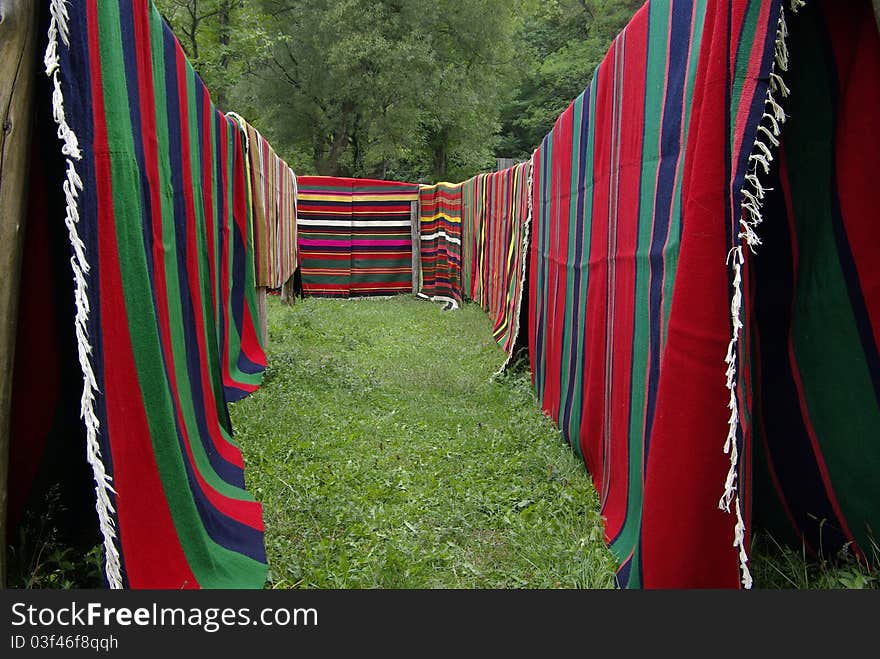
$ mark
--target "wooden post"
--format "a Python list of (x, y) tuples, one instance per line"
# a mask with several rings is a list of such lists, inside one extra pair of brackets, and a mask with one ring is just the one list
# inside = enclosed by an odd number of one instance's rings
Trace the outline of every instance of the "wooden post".
[(292, 306), (295, 304), (294, 281), (294, 276), (292, 275), (283, 285), (281, 289), (281, 302), (287, 306)]
[(3, 543), (0, 553), (0, 589), (6, 585), (6, 565), (7, 517), (11, 398), (24, 228), (27, 210), (28, 176), (37, 56), (36, 52), (38, 4), (36, 0), (0, 0), (0, 539)]
[(264, 287), (257, 287), (256, 292), (257, 310), (259, 329), (264, 349), (268, 349), (268, 316), (267, 303), (268, 289)]
[(420, 215), (420, 201), (416, 200), (411, 203), (411, 225), (412, 247), (412, 290), (413, 294), (418, 294), (421, 289), (421, 238)]

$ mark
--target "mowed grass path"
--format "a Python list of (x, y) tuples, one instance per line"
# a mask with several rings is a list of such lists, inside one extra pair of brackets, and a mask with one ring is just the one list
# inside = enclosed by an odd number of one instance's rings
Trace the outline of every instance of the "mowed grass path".
[(604, 588), (613, 586), (614, 562), (604, 544), (597, 498), (583, 466), (536, 404), (525, 372), (489, 380), (505, 357), (491, 339), (489, 320), (481, 309), (470, 305), (457, 312), (443, 312), (440, 306), (403, 296), (389, 300), (336, 301), (308, 299), (288, 309), (273, 299), (269, 300), (270, 366), (263, 389), (232, 407), (233, 422), (245, 456), (249, 488), (264, 505), (271, 586), (278, 588)]

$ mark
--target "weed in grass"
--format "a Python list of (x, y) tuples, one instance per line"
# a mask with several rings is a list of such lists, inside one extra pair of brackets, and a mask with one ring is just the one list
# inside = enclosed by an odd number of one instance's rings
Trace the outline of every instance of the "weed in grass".
[(880, 589), (880, 549), (875, 541), (871, 541), (871, 555), (867, 561), (844, 548), (837, 556), (828, 557), (823, 555), (811, 556), (804, 545), (797, 549), (782, 545), (770, 533), (763, 532), (756, 534), (752, 544), (752, 570), (757, 588), (770, 589)]
[(72, 589), (101, 587), (103, 578), (103, 548), (99, 545), (84, 552), (69, 545), (59, 537), (54, 520), (66, 513), (57, 488), (48, 490), (40, 515), (28, 510), (16, 529), (15, 542), (7, 546), (7, 560), (8, 564), (7, 587), (15, 589)]

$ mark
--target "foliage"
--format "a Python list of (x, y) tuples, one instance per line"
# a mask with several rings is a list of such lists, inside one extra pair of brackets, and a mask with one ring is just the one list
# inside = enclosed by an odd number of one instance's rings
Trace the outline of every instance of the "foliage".
[(756, 587), (768, 589), (809, 589), (816, 590), (839, 589), (880, 589), (880, 548), (873, 542), (868, 560), (853, 554), (847, 547), (835, 556), (811, 556), (804, 545), (798, 550), (782, 544), (766, 531), (756, 534), (752, 544), (752, 572), (755, 579)]
[(235, 109), (259, 127), (297, 172), (435, 182), (442, 179), (462, 180), (493, 167), (496, 157), (527, 157), (571, 100), (583, 90), (611, 40), (633, 14), (640, 0), (258, 0), (156, 0), (221, 107)]
[(442, 178), (450, 173), (450, 163), (460, 162), (473, 170), (491, 162), (499, 88), (504, 81), (505, 52), (509, 39), (511, 4), (505, 0), (458, 0), (390, 2), (343, 0), (331, 3), (295, 2), (266, 2), (282, 29), (271, 50), (269, 75), (258, 79), (251, 88), (255, 99), (270, 97), (284, 99), (277, 104), (273, 123), (281, 140), (309, 151), (316, 171), (321, 174), (420, 179), (432, 174)]
[(502, 109), (503, 137), (500, 147), (509, 157), (526, 160), (552, 128), (557, 118), (586, 87), (614, 38), (627, 24), (644, 0), (537, 0), (519, 25), (515, 39), (521, 44), (523, 66), (518, 69), (520, 75), (514, 95)]
[(233, 422), (246, 459), (249, 487), (264, 504), (272, 587), (328, 588), (611, 588), (615, 563), (605, 547), (597, 497), (582, 465), (535, 403), (527, 370), (489, 382), (504, 356), (493, 340), (486, 313), (473, 305), (453, 314), (408, 297), (384, 301), (350, 301), (307, 300), (290, 310), (270, 300), (270, 370), (264, 388), (233, 407)]
[(7, 578), (7, 587), (21, 589), (69, 589), (101, 587), (103, 576), (103, 550), (99, 544), (85, 552), (69, 545), (60, 535), (54, 521), (66, 513), (58, 488), (52, 488), (40, 508), (43, 512), (37, 514), (29, 509), (16, 529), (15, 542), (7, 546), (8, 573)]
[(234, 90), (238, 82), (249, 74), (250, 67), (259, 57), (269, 36), (264, 27), (265, 17), (255, 10), (254, 3), (243, 0), (157, 0), (155, 3), (173, 29), (193, 64), (209, 89), (216, 104), (225, 111), (236, 109)]
[(229, 0), (159, 0), (158, 4), (211, 90), (262, 129), (298, 172), (408, 179), (467, 175), (491, 165), (498, 127), (498, 105), (509, 76), (516, 2), (504, 0), (385, 0), (268, 0), (246, 3)]

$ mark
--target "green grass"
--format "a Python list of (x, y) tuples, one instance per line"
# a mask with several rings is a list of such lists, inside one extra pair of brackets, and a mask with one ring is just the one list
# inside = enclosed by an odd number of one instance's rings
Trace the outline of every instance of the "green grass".
[[(491, 341), (488, 318), (479, 308), (468, 306), (458, 312), (442, 312), (440, 306), (408, 298), (352, 301), (307, 300), (289, 309), (270, 299), (270, 366), (262, 390), (231, 408), (237, 436), (246, 457), (248, 488), (263, 502), (271, 588), (405, 588), (612, 587), (615, 563), (603, 543), (597, 498), (584, 468), (534, 402), (527, 371), (520, 367), (490, 383), (504, 353)], [(101, 586), (102, 547), (72, 548), (56, 535), (55, 520), (66, 514), (57, 491), (52, 490), (37, 511), (28, 514), (7, 545), (8, 586), (15, 588), (93, 588)], [(871, 567), (847, 552), (831, 557), (810, 557), (806, 552), (783, 546), (761, 531), (752, 540), (751, 566), (756, 588), (785, 589), (880, 588), (880, 547), (872, 546)]]
[(534, 402), (527, 373), (520, 370), (489, 382), (505, 355), (492, 341), (488, 319), (481, 309), (470, 305), (457, 312), (443, 312), (440, 306), (406, 297), (387, 300), (334, 301), (309, 299), (289, 309), (270, 299), (270, 366), (262, 390), (232, 407), (233, 422), (246, 458), (248, 487), (263, 504), (272, 588), (612, 588), (615, 562), (604, 545), (597, 498), (582, 464)]
[(62, 590), (86, 588), (100, 588), (102, 584), (103, 549), (100, 544), (85, 551), (82, 547), (72, 547), (66, 539), (60, 537), (55, 523), (68, 513), (62, 501), (58, 486), (51, 488), (34, 509), (27, 510), (8, 542), (6, 549), (7, 569), (6, 587), (13, 589), (47, 589)]
[(835, 556), (811, 556), (803, 546), (800, 550), (785, 546), (768, 533), (759, 531), (754, 537), (752, 543), (752, 571), (756, 587), (768, 589), (798, 589), (809, 590), (846, 589), (880, 589), (880, 548), (873, 542), (870, 551), (870, 564), (846, 549)]

